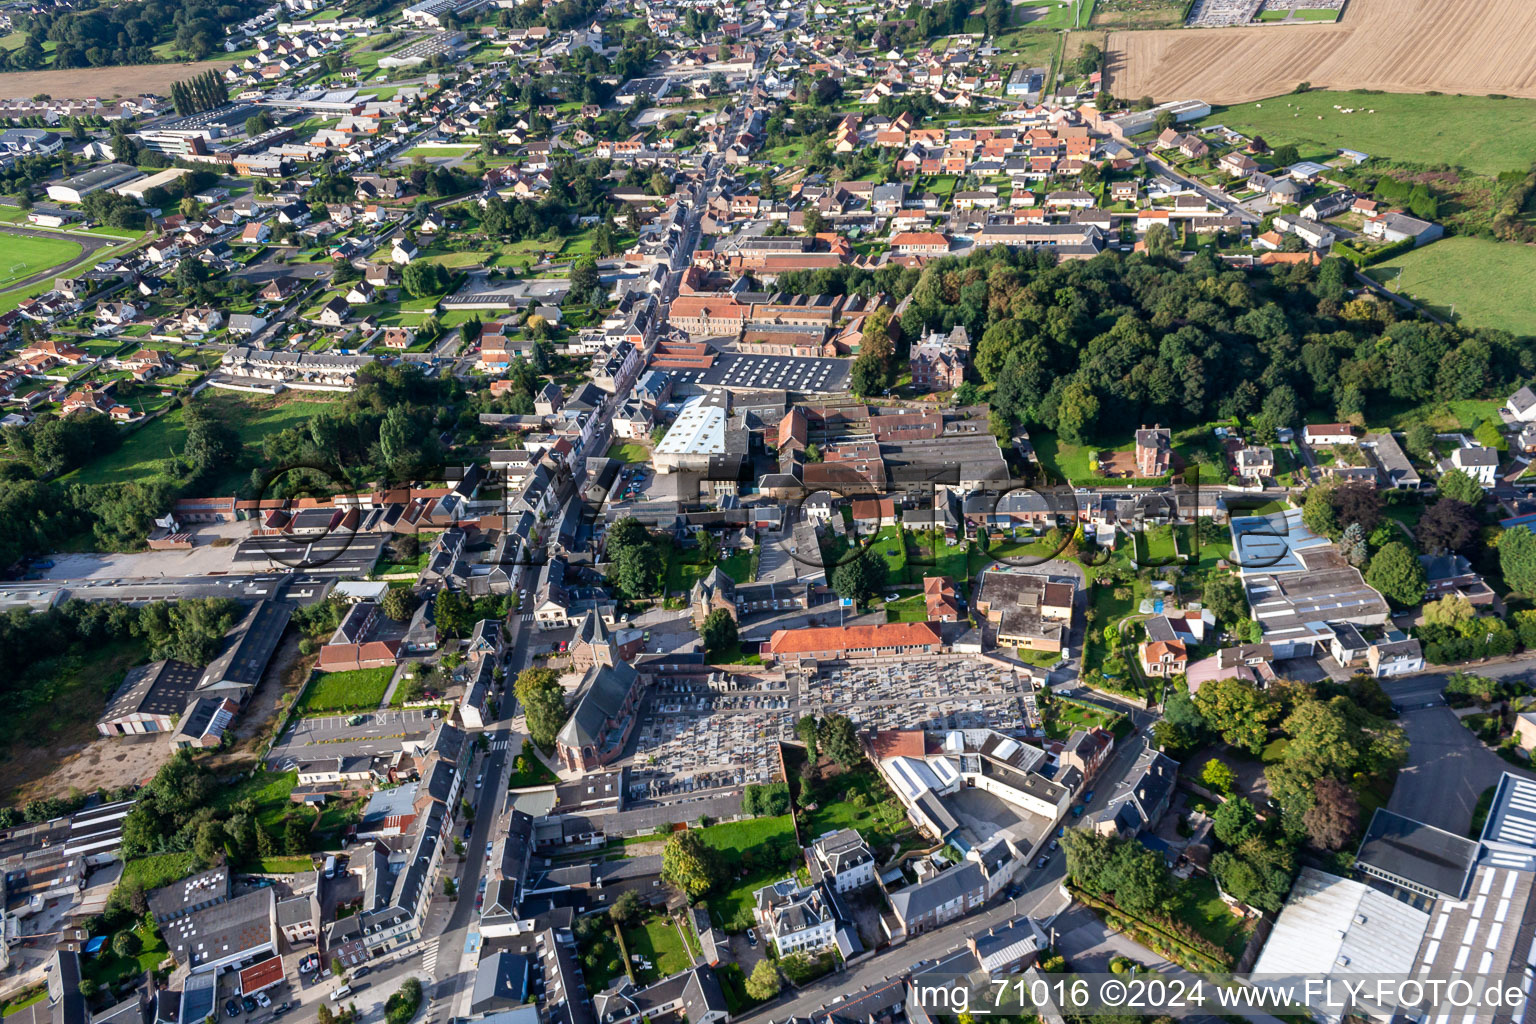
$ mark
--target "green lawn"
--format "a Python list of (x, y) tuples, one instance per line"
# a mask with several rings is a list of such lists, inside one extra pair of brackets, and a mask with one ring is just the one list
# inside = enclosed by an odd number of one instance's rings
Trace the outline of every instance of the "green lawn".
[(1051, 700), (1045, 717), (1047, 736), (1052, 739), (1064, 739), (1077, 729), (1103, 728), (1114, 732), (1118, 723), (1125, 721), (1124, 716), (1107, 711), (1093, 705), (1059, 697)]
[(168, 885), (192, 873), (195, 856), (190, 852), (153, 855), (134, 859), (125, 863), (120, 884), (138, 885), (146, 891)]
[(1150, 568), (1175, 563), (1178, 559), (1178, 552), (1175, 544), (1172, 526), (1153, 526), (1145, 529), (1137, 535), (1136, 548), (1138, 564)]
[(741, 550), (734, 552), (719, 563), (723, 572), (738, 584), (752, 582), (754, 555), (752, 551)]
[(545, 764), (532, 754), (525, 752), (517, 757), (514, 763), (514, 768), (509, 777), (509, 789), (514, 789), (552, 785), (558, 782), (558, 778)]
[[(842, 774), (819, 784), (815, 793), (819, 800), (814, 809), (803, 812), (801, 821), (806, 841), (810, 842), (829, 832), (847, 828), (857, 829), (876, 852), (877, 859), (883, 861), (890, 855), (892, 845), (913, 831), (883, 780), (872, 770), (866, 769), (858, 772)], [(856, 807), (855, 799), (861, 795), (865, 806)]]
[(927, 609), (925, 596), (920, 593), (885, 603), (885, 609), (887, 622), (920, 622), (927, 621)]
[(6, 254), (0, 258), (0, 288), (7, 287), (17, 281), (71, 260), (78, 259), (84, 249), (80, 243), (64, 238), (46, 238), (12, 234), (8, 233), (5, 237)]
[(713, 825), (700, 830), (700, 838), (709, 846), (721, 853), (732, 877), (706, 900), (719, 925), (731, 931), (741, 931), (750, 926), (754, 891), (785, 876), (799, 864), (799, 849), (795, 844), (793, 823), (789, 815)]
[[(309, 419), (317, 413), (336, 404), (337, 399), (314, 399), (290, 395), (262, 396), (210, 390), (195, 400), (214, 416), (235, 428), (246, 444), (246, 458), (204, 488), (205, 494), (232, 494), (248, 481), (253, 457), (264, 437)], [(129, 430), (118, 447), (61, 479), (65, 483), (93, 484), (164, 479), (159, 463), (185, 444), (186, 434), (183, 410), (179, 407), (141, 426)]]
[(652, 456), (651, 450), (644, 445), (636, 442), (616, 442), (610, 446), (607, 454), (608, 458), (627, 463), (650, 463)]
[(274, 857), (257, 860), (255, 867), (256, 871), (266, 874), (298, 874), (314, 870), (315, 865), (312, 858), (304, 856), (294, 856), (292, 857)]
[(310, 716), (349, 711), (364, 711), (376, 709), (382, 700), (394, 671), (392, 665), (383, 667), (341, 672), (320, 673), (311, 682), (298, 709), (301, 715)]
[(888, 585), (895, 586), (911, 582), (908, 576), (907, 549), (902, 529), (899, 524), (891, 524), (881, 527), (868, 544), (869, 549), (885, 561), (888, 571)]
[(141, 924), (132, 931), (141, 939), (142, 947), (135, 957), (121, 957), (112, 951), (109, 943), (95, 956), (84, 959), (81, 968), (82, 976), (91, 980), (104, 990), (129, 979), (155, 969), (168, 956), (168, 949), (158, 930), (148, 930)]
[(919, 583), (923, 578), (948, 575), (964, 596), (968, 591), (969, 581), (974, 574), (968, 564), (968, 544), (947, 545), (942, 530), (906, 533), (908, 570), (911, 583)]
[(1235, 958), (1240, 956), (1247, 941), (1249, 932), (1242, 918), (1236, 917), (1221, 899), (1214, 881), (1207, 876), (1196, 875), (1176, 885), (1178, 902), (1173, 916), (1191, 926), (1203, 937), (1221, 947)]
[(0, 292), (0, 313), (9, 312), (30, 299), (52, 289), (55, 277), (73, 276), (110, 258), (119, 256), (140, 246), (138, 239), (113, 247), (101, 249), (67, 267), (62, 267), (55, 273), (33, 284)]
[(253, 803), (258, 824), (270, 829), (277, 827), (296, 805), (290, 799), (290, 795), (297, 783), (297, 771), (273, 772), (259, 770), (238, 783), (221, 789), (218, 794), (216, 805), (220, 811), (227, 812), (243, 801), (248, 799)]
[[(1352, 148), (1388, 160), (1434, 165), (1443, 163), (1485, 175), (1528, 170), (1536, 147), (1536, 100), (1496, 99), (1480, 96), (1371, 93), (1315, 90), (1214, 110), (1205, 123), (1226, 125), (1246, 134), (1260, 134), (1271, 147), (1294, 142), (1303, 158), (1334, 157), (1339, 148)], [(1334, 107), (1354, 109), (1347, 115)]]
[(1459, 236), (1445, 238), (1372, 267), (1368, 274), (1394, 291), (1424, 305), (1442, 316), (1452, 316), (1463, 326), (1505, 329), (1516, 335), (1536, 336), (1536, 247), (1497, 242), (1482, 238)]
[(639, 926), (623, 929), (624, 943), (631, 955), (638, 954), (651, 961), (652, 969), (648, 971), (642, 970), (638, 964), (633, 965), (637, 979), (644, 984), (675, 974), (692, 966), (693, 962), (676, 927), (670, 918), (663, 916), (650, 919)]

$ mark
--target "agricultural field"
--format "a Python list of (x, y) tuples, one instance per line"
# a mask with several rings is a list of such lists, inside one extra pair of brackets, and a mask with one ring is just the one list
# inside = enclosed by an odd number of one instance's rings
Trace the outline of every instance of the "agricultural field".
[(49, 238), (9, 233), (4, 236), (4, 254), (0, 258), (0, 288), (7, 287), (16, 282), (79, 257), (83, 249), (80, 243), (64, 238)]
[(1157, 101), (1198, 98), (1214, 104), (1243, 103), (1289, 92), (1304, 81), (1315, 87), (1376, 89), (1399, 93), (1445, 92), (1475, 95), (1502, 94), (1536, 99), (1536, 66), (1530, 59), (1529, 40), (1536, 35), (1536, 6), (1520, 0), (1463, 0), (1459, 3), (1430, 5), (1418, 0), (1353, 0), (1337, 23), (1258, 26), (1191, 31), (1180, 29), (1111, 33), (1108, 88), (1117, 96), (1152, 95)]
[(222, 74), (234, 61), (235, 55), (225, 55), (221, 58), (197, 63), (172, 63), (0, 73), (0, 96), (29, 96), (45, 93), (56, 99), (116, 98), (150, 93), (166, 95), (172, 82), (189, 79), (210, 70)]
[[(1368, 274), (1395, 292), (1422, 303), (1439, 315), (1452, 315), (1463, 326), (1500, 328), (1518, 335), (1536, 336), (1536, 248), (1484, 239), (1458, 236), (1444, 239), (1370, 268)], [(1511, 282), (1523, 282), (1523, 286), (1513, 286)]]
[(1222, 124), (1248, 134), (1261, 135), (1269, 145), (1296, 144), (1303, 158), (1334, 157), (1339, 148), (1352, 148), (1388, 161), (1451, 166), (1482, 175), (1528, 170), (1536, 156), (1536, 101), (1453, 95), (1426, 96), (1344, 91), (1314, 91), (1302, 94), (1283, 95), (1213, 111), (1204, 124)]

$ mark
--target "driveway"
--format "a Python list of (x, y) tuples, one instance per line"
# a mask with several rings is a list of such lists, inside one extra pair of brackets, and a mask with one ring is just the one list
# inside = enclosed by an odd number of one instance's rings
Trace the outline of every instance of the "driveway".
[[(1496, 784), (1504, 773), (1512, 771), (1536, 780), (1536, 775), (1509, 764), (1483, 745), (1469, 729), (1460, 724), (1454, 712), (1444, 705), (1405, 711), (1400, 719), (1410, 742), (1408, 762), (1401, 771), (1387, 809), (1453, 833), (1464, 836), (1472, 822), (1474, 808), (1481, 793)], [(1434, 691), (1426, 684), (1436, 681), (1443, 687), (1444, 676), (1419, 676), (1408, 687), (1388, 686), (1388, 693), (1397, 700), (1410, 691), (1415, 697), (1432, 695)]]

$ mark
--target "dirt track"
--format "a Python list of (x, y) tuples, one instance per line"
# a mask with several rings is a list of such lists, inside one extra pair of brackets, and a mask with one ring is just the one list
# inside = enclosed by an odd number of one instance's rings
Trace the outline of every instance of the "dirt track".
[(1536, 4), (1522, 0), (1351, 0), (1340, 23), (1111, 33), (1108, 42), (1110, 89), (1117, 96), (1152, 95), (1156, 100), (1197, 99), (1223, 104), (1246, 102), (1289, 92), (1302, 81), (1328, 88), (1377, 89), (1393, 92), (1499, 93), (1536, 99)]
[(29, 98), (43, 93), (57, 99), (99, 99), (105, 101), (117, 97), (129, 97), (149, 93), (165, 95), (173, 81), (187, 79), (208, 70), (222, 72), (232, 64), (229, 59), (216, 59), (190, 64), (172, 63), (95, 68), (0, 73), (0, 98)]

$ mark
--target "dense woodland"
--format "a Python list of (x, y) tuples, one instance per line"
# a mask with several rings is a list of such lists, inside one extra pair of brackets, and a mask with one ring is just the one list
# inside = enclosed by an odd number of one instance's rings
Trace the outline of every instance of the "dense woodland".
[(1536, 351), (1504, 331), (1447, 327), (1400, 318), (1393, 305), (1349, 294), (1349, 267), (1337, 259), (1255, 273), (1227, 268), (1207, 249), (1182, 265), (1173, 259), (1107, 254), (1093, 260), (1059, 263), (1048, 253), (1018, 253), (996, 246), (962, 259), (944, 259), (921, 270), (889, 267), (875, 272), (850, 268), (783, 275), (778, 286), (785, 291), (885, 292), (895, 299), (912, 296), (900, 326), (906, 339), (964, 324), (973, 340), (975, 369), (994, 389), (989, 404), (1011, 422), (1056, 431), (1066, 442), (1120, 441), (1143, 422), (1185, 425), (1235, 417), (1256, 417), (1271, 427), (1298, 424), (1309, 409), (1353, 421), (1428, 401), (1503, 395), (1536, 370)]
[(56, 43), (50, 66), (62, 68), (150, 63), (167, 58), (156, 55), (151, 47), (169, 41), (180, 52), (200, 60), (222, 50), (227, 27), (251, 17), (252, 9), (238, 5), (207, 0), (146, 0), (132, 4), (88, 6), (78, 10), (35, 10), (16, 13), (15, 26), (28, 35), (21, 49), (0, 52), (0, 71), (42, 68), (48, 61), (42, 43)]

